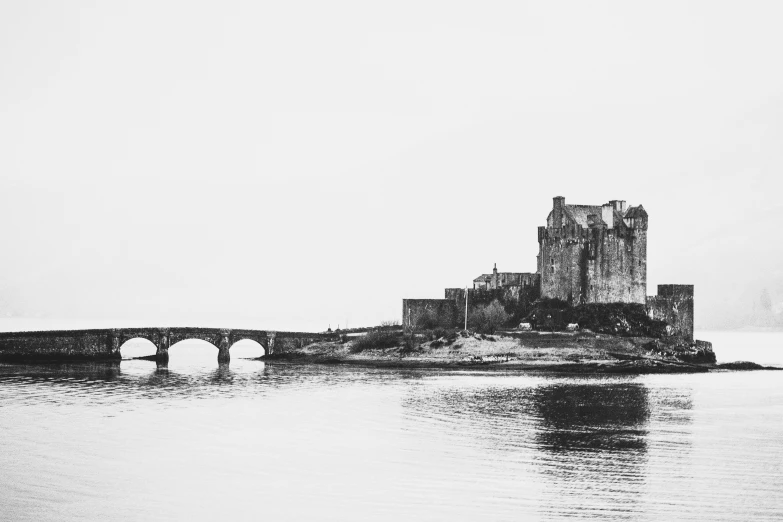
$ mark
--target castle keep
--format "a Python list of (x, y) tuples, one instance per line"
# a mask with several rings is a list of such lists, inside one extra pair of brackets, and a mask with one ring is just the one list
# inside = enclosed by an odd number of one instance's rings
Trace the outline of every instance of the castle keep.
[(646, 253), (648, 216), (642, 205), (626, 208), (626, 201), (614, 200), (600, 206), (586, 205), (567, 205), (564, 197), (554, 197), (552, 210), (547, 217), (547, 225), (538, 229), (539, 252), (537, 272), (541, 277), (541, 297), (562, 299), (570, 304), (623, 302), (646, 304)]
[(497, 299), (519, 312), (524, 310), (539, 298), (559, 299), (573, 306), (592, 303), (637, 303), (645, 306), (649, 317), (667, 322), (670, 332), (693, 340), (693, 285), (659, 285), (657, 296), (647, 296), (647, 243), (648, 215), (643, 206), (627, 206), (624, 200), (613, 200), (601, 205), (567, 205), (563, 196), (553, 197), (553, 207), (546, 219), (546, 225), (538, 228), (539, 250), (536, 273), (498, 272), (496, 265), (491, 274), (483, 274), (473, 280), (473, 289), (446, 288), (444, 299), (403, 299), (403, 324), (408, 325), (426, 313), (436, 314), (454, 325), (465, 308), (466, 290), (468, 303), (476, 305)]

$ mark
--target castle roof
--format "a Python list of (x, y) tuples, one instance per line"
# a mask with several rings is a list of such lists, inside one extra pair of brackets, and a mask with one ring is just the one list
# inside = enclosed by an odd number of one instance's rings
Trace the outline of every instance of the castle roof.
[(491, 281), (492, 275), (490, 274), (482, 274), (482, 275), (474, 279), (473, 282), (487, 282)]
[[(563, 211), (566, 218), (585, 228), (589, 228), (588, 215), (595, 215), (597, 219), (595, 222), (599, 224), (604, 222), (602, 209), (602, 205), (585, 205), (567, 204), (563, 206)], [(612, 210), (613, 218), (612, 226), (622, 226), (624, 218), (647, 218), (648, 216), (646, 211), (642, 205), (629, 207), (624, 213), (615, 209)], [(554, 211), (550, 211), (548, 218), (548, 223), (550, 221)]]
[(576, 205), (566, 204), (564, 208), (565, 210), (565, 214), (569, 216), (573, 221), (585, 228), (588, 228), (588, 215), (594, 214), (600, 216), (602, 212), (601, 206), (585, 205)]
[(648, 215), (646, 211), (641, 204), (634, 207), (629, 207), (624, 216), (624, 218), (637, 218), (642, 217), (646, 218)]

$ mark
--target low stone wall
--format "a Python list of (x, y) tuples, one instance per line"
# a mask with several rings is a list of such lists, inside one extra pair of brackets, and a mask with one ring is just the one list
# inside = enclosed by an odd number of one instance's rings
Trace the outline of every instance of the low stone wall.
[(76, 330), (74, 331), (25, 332), (0, 333), (0, 360), (7, 361), (88, 360), (120, 360), (119, 343), (114, 343), (114, 337), (111, 330)]
[(278, 355), (283, 354), (289, 351), (299, 349), (305, 346), (319, 342), (332, 342), (339, 341), (341, 335), (336, 333), (310, 334), (294, 332), (269, 332), (269, 345), (268, 354), (274, 354)]

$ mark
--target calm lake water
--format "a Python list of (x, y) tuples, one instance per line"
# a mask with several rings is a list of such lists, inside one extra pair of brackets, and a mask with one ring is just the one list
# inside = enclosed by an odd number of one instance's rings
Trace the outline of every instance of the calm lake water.
[[(172, 348), (169, 367), (160, 369), (154, 362), (124, 360), (118, 365), (0, 366), (0, 520), (510, 520), (783, 520), (783, 372), (725, 372), (708, 374), (601, 377), (529, 376), (515, 372), (399, 371), (344, 367), (283, 365), (233, 358), (229, 365), (218, 367), (213, 346), (183, 343)], [(783, 334), (701, 333), (698, 337), (713, 341), (720, 361), (742, 359), (783, 366)]]

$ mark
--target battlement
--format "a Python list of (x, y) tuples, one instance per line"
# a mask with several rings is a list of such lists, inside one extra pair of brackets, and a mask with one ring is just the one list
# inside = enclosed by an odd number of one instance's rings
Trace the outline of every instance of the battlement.
[(693, 299), (694, 295), (694, 285), (668, 284), (660, 284), (657, 291), (659, 297), (683, 299)]

